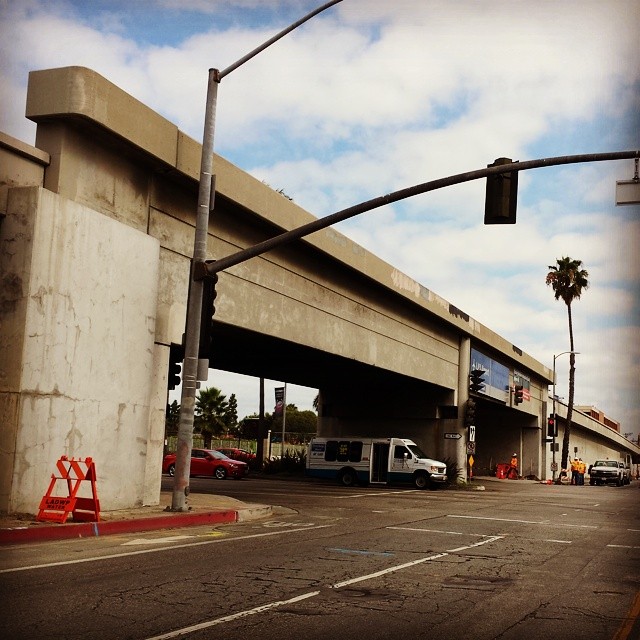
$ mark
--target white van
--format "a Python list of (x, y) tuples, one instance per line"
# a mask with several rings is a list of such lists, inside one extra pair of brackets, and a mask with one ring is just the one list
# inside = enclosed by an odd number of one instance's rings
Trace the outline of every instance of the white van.
[(378, 438), (342, 437), (330, 438), (313, 438), (309, 444), (306, 466), (306, 474), (311, 477), (336, 479), (345, 486), (350, 486), (356, 483), (363, 485), (370, 484), (413, 483), (414, 486), (421, 489), (445, 484), (447, 480), (446, 467), (444, 463), (428, 458), (412, 440), (400, 438)]

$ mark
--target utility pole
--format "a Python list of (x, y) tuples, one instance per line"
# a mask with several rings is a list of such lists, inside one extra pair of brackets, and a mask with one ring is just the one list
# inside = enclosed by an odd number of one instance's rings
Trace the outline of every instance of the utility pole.
[(205, 263), (210, 214), (214, 211), (215, 181), (213, 173), (214, 138), (217, 104), (218, 85), (224, 77), (293, 30), (324, 10), (343, 0), (332, 0), (311, 12), (276, 35), (222, 71), (215, 69), (209, 69), (198, 199), (194, 240), (193, 258), (191, 267), (185, 336), (185, 347), (182, 384), (180, 421), (178, 431), (175, 472), (171, 511), (187, 511), (186, 499), (189, 493), (190, 462), (193, 439), (193, 431), (198, 372), (198, 356), (201, 328), (201, 317), (203, 293), (203, 279), (196, 276), (198, 266)]

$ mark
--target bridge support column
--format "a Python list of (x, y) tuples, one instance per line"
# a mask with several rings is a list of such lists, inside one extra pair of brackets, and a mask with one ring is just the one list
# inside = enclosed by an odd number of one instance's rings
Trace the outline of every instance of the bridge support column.
[(458, 387), (456, 395), (456, 404), (458, 408), (458, 417), (456, 423), (446, 428), (447, 432), (459, 433), (460, 438), (444, 438), (443, 451), (444, 457), (455, 462), (459, 469), (461, 479), (466, 480), (468, 475), (467, 458), (466, 452), (468, 436), (464, 418), (469, 394), (469, 382), (471, 347), (470, 337), (462, 336), (460, 340), (458, 370)]

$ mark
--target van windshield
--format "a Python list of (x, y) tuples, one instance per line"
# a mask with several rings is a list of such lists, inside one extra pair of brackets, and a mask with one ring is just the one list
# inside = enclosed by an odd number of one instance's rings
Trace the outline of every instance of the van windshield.
[(424, 453), (417, 445), (411, 444), (406, 444), (407, 448), (418, 458), (427, 458), (427, 457)]

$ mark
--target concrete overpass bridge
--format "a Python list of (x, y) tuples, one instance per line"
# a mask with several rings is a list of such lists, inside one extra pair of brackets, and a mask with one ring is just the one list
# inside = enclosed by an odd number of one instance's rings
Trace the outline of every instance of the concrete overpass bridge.
[[(103, 510), (158, 503), (170, 345), (180, 343), (184, 327), (197, 195), (201, 147), (172, 124), (90, 69), (70, 67), (30, 73), (26, 116), (38, 123), (35, 149), (3, 135), (0, 139), (0, 211), (6, 214), (0, 226), (3, 324), (0, 339), (0, 395), (6, 428), (2, 433), (0, 510), (34, 511), (41, 498), (58, 457), (63, 455), (95, 459)], [(320, 389), (319, 433), (323, 435), (393, 435), (412, 438), (435, 457), (453, 459), (466, 471), (467, 452), (475, 447), (475, 469), (482, 474), (517, 450), (529, 466), (522, 471), (545, 478), (549, 467), (544, 441), (551, 370), (447, 301), (335, 231), (330, 228), (220, 273), (210, 367), (309, 386)], [(216, 155), (216, 213), (210, 224), (208, 251), (210, 258), (222, 257), (313, 220), (313, 215)], [(470, 369), (485, 370), (485, 390), (476, 396), (476, 441), (470, 448), (464, 419), (469, 393)], [(515, 405), (512, 385), (523, 384), (526, 401)], [(621, 448), (618, 441), (610, 443), (612, 454)]]

